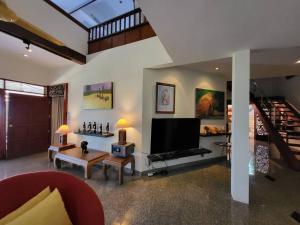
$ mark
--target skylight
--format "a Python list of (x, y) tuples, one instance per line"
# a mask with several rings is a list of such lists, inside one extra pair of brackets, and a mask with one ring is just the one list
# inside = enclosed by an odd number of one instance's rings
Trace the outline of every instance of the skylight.
[(63, 10), (86, 27), (89, 28), (121, 15), (130, 11), (134, 10), (135, 6), (135, 0), (75, 0), (51, 0), (52, 4), (53, 3)]

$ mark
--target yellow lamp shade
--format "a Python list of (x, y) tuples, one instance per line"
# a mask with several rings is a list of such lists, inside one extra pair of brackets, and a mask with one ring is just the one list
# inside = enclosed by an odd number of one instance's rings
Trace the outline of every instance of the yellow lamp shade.
[(130, 126), (127, 120), (126, 120), (122, 118), (119, 120), (118, 121), (116, 124), (116, 128), (121, 128), (121, 129), (130, 127)]
[(70, 128), (68, 127), (69, 126), (64, 124), (60, 126), (58, 130), (56, 130), (57, 135), (58, 134), (65, 135), (71, 132)]

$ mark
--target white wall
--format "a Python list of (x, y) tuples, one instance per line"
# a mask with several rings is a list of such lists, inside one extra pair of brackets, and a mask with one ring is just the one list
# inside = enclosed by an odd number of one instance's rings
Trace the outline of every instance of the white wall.
[(87, 52), (88, 32), (83, 29), (55, 9), (44, 1), (38, 0), (10, 0), (6, 2), (11, 9), (21, 18), (36, 26), (61, 41), (68, 47), (77, 51), (85, 55)]
[(282, 96), (286, 97), (286, 100), (290, 102), (293, 105), (299, 110), (300, 110), (300, 97), (299, 93), (300, 81), (300, 77), (299, 75), (287, 80), (285, 77), (281, 77), (264, 79), (260, 79), (256, 80), (256, 81), (261, 89), (263, 90), (266, 95), (271, 96)]
[[(189, 70), (180, 69), (175, 67), (168, 69), (144, 69), (143, 92), (143, 153), (144, 161), (146, 160), (146, 156), (150, 153), (151, 129), (151, 124), (152, 118), (160, 118), (164, 117), (171, 118), (182, 117), (191, 118), (195, 118), (195, 88), (201, 88), (226, 92), (226, 81), (225, 77), (215, 75), (205, 74)], [(175, 114), (155, 114), (155, 88), (156, 82), (170, 83), (176, 85), (175, 108)], [(224, 137), (201, 137), (200, 146), (213, 150), (212, 154), (205, 155), (205, 157), (197, 156), (188, 157), (180, 159), (172, 160), (168, 161), (168, 165), (173, 165), (206, 159), (215, 157), (222, 156), (222, 150), (213, 143), (216, 141), (224, 141)], [(208, 125), (225, 126), (225, 120), (202, 120), (200, 125)], [(149, 169), (145, 163), (143, 170)], [(164, 166), (164, 164), (158, 164), (154, 167)]]
[(297, 108), (298, 111), (300, 111), (300, 94), (299, 90), (300, 84), (300, 76), (297, 76), (288, 80), (285, 79), (285, 81), (281, 87), (283, 96), (285, 96), (287, 101), (288, 101)]
[[(72, 129), (76, 130), (82, 126), (83, 121), (103, 123), (110, 122), (115, 133), (115, 136), (111, 138), (99, 138), (95, 137), (81, 136), (74, 134), (69, 134), (69, 141), (78, 144), (83, 140), (88, 140), (90, 148), (101, 150), (110, 151), (112, 143), (117, 141), (117, 132), (113, 126), (119, 118), (124, 117), (133, 123), (133, 127), (127, 130), (127, 140), (136, 144), (135, 154), (136, 160), (136, 169), (141, 171), (143, 166), (141, 158), (142, 146), (142, 131), (143, 79), (143, 69), (171, 62), (170, 58), (157, 37), (148, 39), (127, 45), (122, 46), (98, 53), (88, 56), (86, 65), (77, 65), (66, 71), (60, 73), (61, 77), (53, 83), (69, 82), (69, 104), (68, 108), (69, 114), (69, 123)], [(111, 110), (82, 110), (83, 94), (83, 86), (85, 85), (103, 82), (114, 81), (114, 108)]]
[(258, 84), (259, 89), (262, 90), (262, 91), (264, 95), (273, 96), (278, 96), (282, 95), (282, 85), (285, 81), (285, 78), (283, 77), (276, 77), (278, 78), (274, 78), (258, 79), (254, 81)]
[(48, 85), (52, 83), (57, 78), (54, 74), (54, 70), (50, 69), (51, 68), (41, 66), (34, 63), (31, 63), (23, 57), (24, 59), (7, 54), (3, 55), (4, 54), (0, 53), (0, 78), (4, 78), (13, 80), (26, 82), (36, 84), (44, 85)]

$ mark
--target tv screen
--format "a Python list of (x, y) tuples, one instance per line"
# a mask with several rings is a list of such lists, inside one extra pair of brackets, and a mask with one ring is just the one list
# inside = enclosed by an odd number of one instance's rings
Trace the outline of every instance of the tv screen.
[(199, 148), (200, 132), (200, 118), (180, 118), (156, 119), (152, 119), (151, 144), (151, 154), (165, 153), (170, 152), (177, 151), (181, 151), (191, 149)]

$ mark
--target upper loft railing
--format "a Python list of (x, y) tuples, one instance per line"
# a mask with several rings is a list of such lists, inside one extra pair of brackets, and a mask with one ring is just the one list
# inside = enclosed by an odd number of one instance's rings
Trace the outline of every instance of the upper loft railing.
[(91, 42), (111, 36), (125, 31), (130, 29), (144, 24), (147, 23), (146, 17), (143, 14), (140, 8), (138, 8), (131, 11), (114, 18), (104, 22), (89, 29), (89, 42)]

